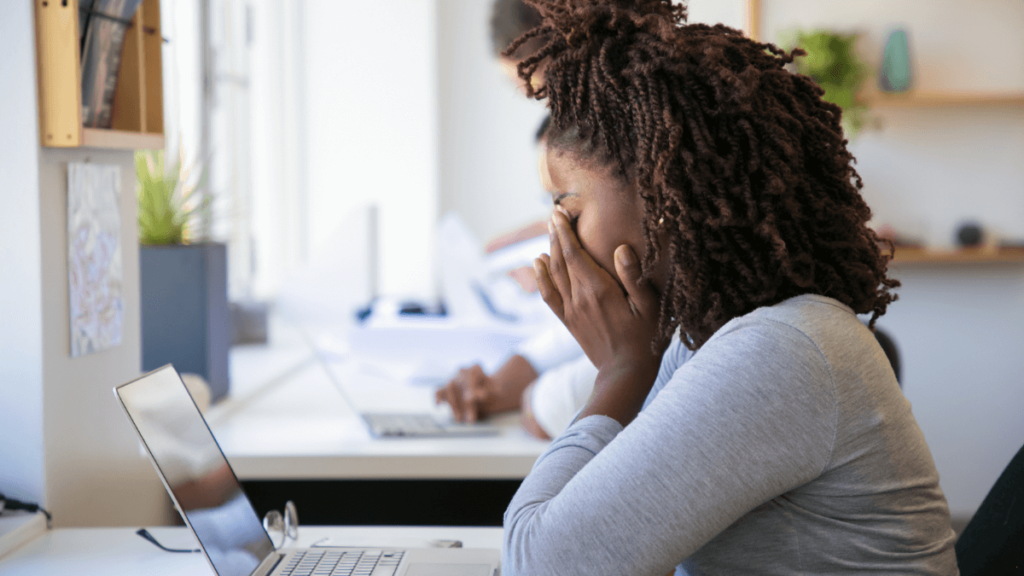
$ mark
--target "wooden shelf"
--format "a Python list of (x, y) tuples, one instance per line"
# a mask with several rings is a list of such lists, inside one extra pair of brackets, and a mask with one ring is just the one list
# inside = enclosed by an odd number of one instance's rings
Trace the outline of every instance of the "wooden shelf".
[(1024, 106), (1024, 92), (981, 92), (971, 93), (916, 91), (911, 91), (904, 94), (889, 94), (877, 92), (871, 92), (861, 95), (860, 100), (872, 108), (948, 107), (979, 106)]
[(977, 248), (953, 250), (935, 250), (906, 247), (897, 247), (893, 265), (912, 264), (984, 264), (1001, 263), (1024, 264), (1024, 248)]
[(114, 149), (151, 149), (163, 147), (162, 41), (159, 0), (144, 0), (139, 7), (125, 36), (112, 110), (112, 129), (86, 128), (82, 123), (82, 85), (80, 63), (81, 59), (79, 37), (78, 0), (63, 2), (35, 0), (40, 129), (41, 145), (45, 147), (92, 147)]
[(155, 150), (164, 148), (164, 134), (90, 128), (83, 128), (81, 147), (135, 150)]
[[(953, 92), (913, 90), (903, 94), (889, 94), (880, 92), (874, 88), (864, 89), (858, 97), (860, 101), (872, 108), (907, 108), (985, 106), (1024, 106), (1024, 90), (1010, 91), (975, 92)], [(755, 40), (761, 40), (762, 8), (762, 0), (746, 0), (746, 25), (748, 36)]]

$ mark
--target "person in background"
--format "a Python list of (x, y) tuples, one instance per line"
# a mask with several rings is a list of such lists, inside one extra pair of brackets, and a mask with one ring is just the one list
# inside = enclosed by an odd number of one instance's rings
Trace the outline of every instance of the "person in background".
[[(447, 385), (437, 391), (436, 401), (449, 403), (455, 420), (473, 422), (501, 412), (521, 410), (521, 423), (531, 435), (544, 439), (553, 438), (562, 432), (589, 396), (597, 372), (573, 337), (555, 317), (550, 326), (528, 340), (493, 374), (487, 374), (479, 364), (461, 369)], [(544, 43), (541, 37), (521, 44), (511, 55), (502, 54), (506, 48), (522, 34), (540, 24), (540, 14), (521, 0), (496, 0), (492, 7), (491, 30), (492, 46), (503, 72), (519, 84), (521, 90), (526, 91), (515, 68), (520, 61), (537, 50)], [(547, 233), (547, 221), (543, 220), (498, 237), (487, 243), (486, 252), (490, 254)], [(527, 292), (537, 292), (532, 266), (526, 265), (509, 271), (509, 275)], [(539, 153), (544, 155), (546, 130), (549, 121), (546, 117), (535, 134)]]
[(491, 7), (490, 32), (493, 53), (497, 59), (503, 73), (525, 93), (525, 85), (517, 70), (517, 66), (522, 60), (536, 52), (543, 44), (543, 38), (536, 38), (523, 43), (512, 54), (505, 54), (506, 49), (524, 33), (539, 26), (541, 22), (540, 12), (522, 0), (495, 0)]
[[(502, 574), (614, 575), (715, 574), (956, 574), (955, 535), (932, 455), (871, 327), (895, 299), (899, 283), (886, 274), (890, 257), (867, 223), (871, 215), (841, 127), (841, 108), (822, 99), (823, 90), (811, 79), (786, 70), (796, 56), (720, 25), (686, 24), (685, 6), (665, 0), (531, 0), (544, 21), (509, 47), (544, 33), (547, 43), (519, 66), (529, 96), (545, 99), (552, 117), (540, 170), (547, 175), (555, 209), (550, 226), (550, 253), (535, 260), (539, 292), (599, 369), (593, 392), (576, 420), (540, 456), (508, 506), (504, 520)], [(537, 83), (531, 72), (544, 65), (543, 79)]]

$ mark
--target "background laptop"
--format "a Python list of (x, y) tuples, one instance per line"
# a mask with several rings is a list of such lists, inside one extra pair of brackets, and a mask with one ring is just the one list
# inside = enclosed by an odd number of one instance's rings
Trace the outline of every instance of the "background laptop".
[(494, 549), (445, 549), (423, 548), (398, 549), (338, 547), (276, 550), (204, 419), (174, 368), (167, 365), (114, 389), (114, 393), (136, 430), (173, 501), (199, 542), (217, 576), (296, 576), (312, 574), (361, 574), (411, 576), (450, 574), (458, 576), (496, 576), (501, 554)]
[(429, 438), (493, 436), (501, 432), (497, 426), (483, 423), (462, 423), (427, 412), (365, 412), (360, 409), (346, 390), (343, 383), (324, 357), (324, 353), (315, 346), (311, 346), (317, 361), (322, 367), (344, 401), (360, 418), (371, 435), (378, 438)]

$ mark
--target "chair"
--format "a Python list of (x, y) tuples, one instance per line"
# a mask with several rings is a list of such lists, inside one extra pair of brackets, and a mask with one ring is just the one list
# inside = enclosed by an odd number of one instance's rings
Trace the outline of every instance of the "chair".
[(1024, 447), (1022, 447), (1009, 463), (957, 540), (955, 550), (961, 576), (990, 576), (1024, 575)]
[(876, 326), (874, 333), (876, 339), (880, 345), (890, 363), (900, 387), (902, 388), (901, 367), (899, 354), (895, 343), (889, 335), (881, 329)]

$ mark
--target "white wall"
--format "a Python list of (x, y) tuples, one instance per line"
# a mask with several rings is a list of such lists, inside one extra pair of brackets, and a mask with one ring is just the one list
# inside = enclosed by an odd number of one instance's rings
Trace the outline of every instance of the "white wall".
[(302, 45), (300, 9), (305, 3), (282, 0), (254, 0), (252, 4), (254, 41), (251, 54), (252, 61), (250, 86), (252, 113), (250, 131), (251, 137), (252, 197), (251, 214), (252, 236), (255, 265), (253, 290), (258, 297), (265, 297), (275, 294), (285, 276), (301, 264), (308, 246), (305, 232), (307, 228), (308, 177), (305, 171), (305, 158), (300, 154), (305, 142), (306, 126), (296, 121), (302, 102), (303, 86), (299, 84), (303, 62), (297, 60), (295, 51)]
[[(437, 92), (435, 9), (434, 0), (380, 0), (367, 3), (305, 0), (303, 21), (305, 68), (306, 169), (308, 192), (308, 236), (311, 256), (321, 251), (355, 209), (370, 203), (378, 204), (380, 269), (378, 282), (381, 292), (427, 297), (433, 295), (434, 229), (438, 211)], [(349, 251), (366, 249), (359, 246), (331, 246), (333, 250)]]
[(36, 502), (42, 501), (45, 495), (45, 471), (43, 457), (43, 398), (40, 231), (40, 209), (38, 197), (38, 137), (36, 105), (34, 24), (32, 4), (27, 2), (0, 2), (0, 55), (0, 113), (0, 198), (4, 207), (0, 212), (0, 297), (0, 449), (0, 492), (12, 498)]
[[(1024, 438), (1024, 265), (903, 265), (893, 271), (903, 282), (899, 300), (879, 323), (893, 335), (903, 358), (904, 388), (932, 451), (953, 515), (970, 517)], [(863, 194), (880, 222), (887, 222), (936, 246), (950, 246), (959, 221), (972, 217), (1004, 237), (1024, 239), (1024, 117), (1019, 106), (876, 110), (883, 128), (863, 133), (850, 145), (865, 183)], [(1024, 4), (1018, 0), (979, 0), (968, 5), (950, 0), (857, 1), (763, 0), (762, 31), (767, 40), (777, 40), (780, 30), (817, 27), (862, 32), (864, 57), (877, 67), (888, 31), (897, 24), (908, 27), (917, 89), (932, 91), (1024, 91)]]
[(489, 30), (491, 1), (479, 0), (437, 0), (438, 103), (440, 164), (440, 213), (444, 214), (453, 210), (460, 214), (479, 241), (483, 241), (550, 214), (551, 201), (541, 186), (538, 173), (534, 134), (546, 112), (543, 103), (525, 99), (509, 79), (503, 75), (492, 52)]
[[(140, 452), (138, 438), (114, 397), (111, 389), (141, 374), (141, 344), (138, 235), (133, 152), (90, 149), (46, 149), (40, 149), (38, 201), (41, 215), (43, 391), (47, 502), (56, 526), (142, 525), (167, 523), (173, 510), (164, 489), (148, 458)], [(69, 300), (67, 266), (67, 163), (75, 160), (122, 166), (121, 225), (123, 323), (121, 344), (101, 352), (75, 358), (70, 357)]]
[[(140, 347), (137, 234), (132, 153), (128, 152), (40, 149), (37, 131), (34, 25), (31, 2), (0, 2), (0, 105), (0, 195), (5, 209), (0, 214), (0, 369), (0, 492), (12, 497), (40, 503), (54, 514), (54, 526), (150, 525), (169, 521), (170, 503), (149, 461), (140, 455), (134, 432), (117, 406), (110, 388), (139, 375)], [(67, 271), (66, 162), (74, 160), (121, 164), (123, 168), (122, 227), (124, 322), (122, 345), (104, 352), (71, 360)]]

